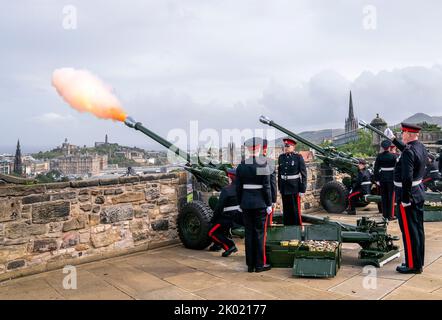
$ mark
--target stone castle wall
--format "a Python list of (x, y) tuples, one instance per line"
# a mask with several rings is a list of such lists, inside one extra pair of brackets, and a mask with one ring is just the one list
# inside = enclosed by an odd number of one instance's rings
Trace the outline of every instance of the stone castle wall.
[[(61, 268), (67, 265), (73, 265), (149, 249), (179, 242), (176, 226), (176, 219), (180, 205), (186, 201), (186, 190), (187, 172), (176, 173), (84, 181), (35, 185), (8, 185), (0, 186), (0, 281), (19, 276)], [(308, 174), (308, 188), (301, 205), (303, 213), (318, 210), (320, 189), (324, 183), (332, 178), (333, 172), (315, 162), (307, 164)], [(282, 209), (279, 194), (277, 211)]]
[(152, 248), (177, 242), (176, 217), (178, 213), (178, 204), (186, 198), (186, 172), (178, 173), (109, 179), (25, 186), (21, 185), (8, 185), (0, 187), (0, 281), (21, 275), (44, 271), (81, 263)]

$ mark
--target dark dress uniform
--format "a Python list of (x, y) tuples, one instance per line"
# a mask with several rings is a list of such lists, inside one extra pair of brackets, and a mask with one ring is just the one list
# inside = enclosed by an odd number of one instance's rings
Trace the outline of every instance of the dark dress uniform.
[[(424, 262), (424, 252), (425, 248), (424, 241), (423, 214), (423, 209), (425, 194), (424, 186), (422, 180), (425, 173), (425, 166), (428, 156), (427, 152), (423, 144), (418, 141), (415, 141), (405, 144), (395, 138), (391, 141), (402, 153), (397, 160), (394, 173), (394, 181), (396, 197), (396, 204), (399, 209), (398, 220), (402, 235), (405, 255), (405, 263), (397, 267), (397, 271), (403, 273), (420, 273)], [(409, 130), (408, 127), (418, 132), (420, 128), (416, 126), (402, 123), (402, 130)], [(402, 203), (411, 204), (404, 207)]]
[(243, 216), (239, 205), (236, 193), (236, 187), (233, 183), (224, 187), (221, 191), (217, 205), (214, 211), (214, 216), (213, 220), (214, 226), (209, 232), (209, 235), (215, 243), (221, 245), (224, 250), (223, 256), (227, 256), (237, 251), (235, 244), (232, 239), (226, 236), (233, 226), (235, 220), (240, 220), (237, 218)]
[(394, 181), (394, 170), (396, 163), (397, 156), (387, 150), (383, 152), (378, 155), (375, 161), (374, 170), (374, 178), (377, 183), (379, 183), (381, 196), (382, 200), (382, 211), (384, 218), (389, 219), (393, 219), (395, 216), (395, 209), (394, 202), (395, 204)]
[(307, 185), (307, 173), (305, 163), (303, 157), (298, 153), (293, 152), (291, 153), (284, 153), (279, 156), (278, 161), (278, 188), (282, 197), (283, 211), (283, 221), (284, 225), (302, 225), (300, 198), (299, 193), (305, 193)]
[(239, 164), (236, 171), (236, 190), (239, 204), (243, 212), (243, 217), (245, 229), (245, 239), (246, 261), (249, 272), (258, 271), (262, 271), (266, 266), (266, 257), (265, 248), (267, 220), (268, 216), (266, 209), (272, 205), (272, 201), (270, 175), (265, 173), (269, 170), (266, 164), (261, 161), (257, 158), (252, 157)]
[(357, 179), (353, 185), (351, 192), (348, 197), (349, 206), (348, 210), (348, 214), (356, 214), (356, 209), (355, 211), (356, 203), (359, 201), (366, 195), (371, 194), (371, 184), (372, 186), (371, 178), (371, 174), (368, 169), (364, 169), (358, 171)]

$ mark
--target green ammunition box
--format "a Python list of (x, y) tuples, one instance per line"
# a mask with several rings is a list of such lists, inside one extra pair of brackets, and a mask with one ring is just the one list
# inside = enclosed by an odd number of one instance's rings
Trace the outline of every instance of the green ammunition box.
[(306, 258), (294, 259), (293, 271), (293, 275), (299, 277), (304, 277), (325, 278), (334, 277), (337, 273), (339, 266), (336, 260), (330, 259)]
[(311, 240), (329, 242), (327, 241), (339, 242), (333, 251), (324, 251), (320, 249), (313, 251), (301, 244), (295, 251), (294, 254), (293, 275), (299, 277), (334, 277), (339, 269), (341, 264), (342, 249), (341, 234), (341, 227), (334, 225), (309, 225), (305, 227), (305, 241)]
[(272, 267), (279, 268), (292, 268), (293, 266), (296, 248), (296, 247), (285, 246), (281, 246), (280, 243), (282, 241), (297, 240), (301, 240), (302, 236), (302, 230), (300, 226), (291, 226), (275, 225), (267, 228), (266, 243), (266, 255), (267, 263), (271, 264)]

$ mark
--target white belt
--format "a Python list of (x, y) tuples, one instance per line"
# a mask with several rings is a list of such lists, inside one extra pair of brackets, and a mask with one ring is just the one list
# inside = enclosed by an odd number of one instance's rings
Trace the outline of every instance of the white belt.
[(382, 167), (381, 166), (380, 171), (394, 171), (395, 168), (393, 167)]
[(431, 170), (430, 173), (437, 173), (440, 171), (438, 170)]
[(300, 174), (295, 174), (297, 175), (281, 175), (281, 179), (285, 180), (298, 179), (300, 178)]
[(238, 205), (234, 206), (225, 207), (223, 210), (223, 212), (233, 211), (235, 210), (239, 210), (240, 208), (240, 206)]
[[(416, 180), (418, 181), (413, 181), (412, 184), (412, 186), (417, 186), (421, 184), (422, 182), (422, 180)], [(394, 185), (397, 187), (401, 187), (403, 186), (402, 182), (394, 182)]]
[(370, 185), (373, 183), (369, 181), (365, 181), (367, 182), (362, 182), (361, 185)]
[(262, 185), (254, 184), (244, 184), (243, 187), (243, 189), (262, 189), (263, 187)]

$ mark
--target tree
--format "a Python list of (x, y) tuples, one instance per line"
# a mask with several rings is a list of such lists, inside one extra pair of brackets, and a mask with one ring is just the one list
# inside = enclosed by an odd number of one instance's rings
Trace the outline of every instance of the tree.
[(371, 157), (376, 155), (376, 151), (372, 145), (372, 134), (364, 129), (358, 129), (358, 140), (350, 142), (341, 146), (337, 147), (337, 150), (345, 152), (350, 153), (355, 157), (362, 158)]

